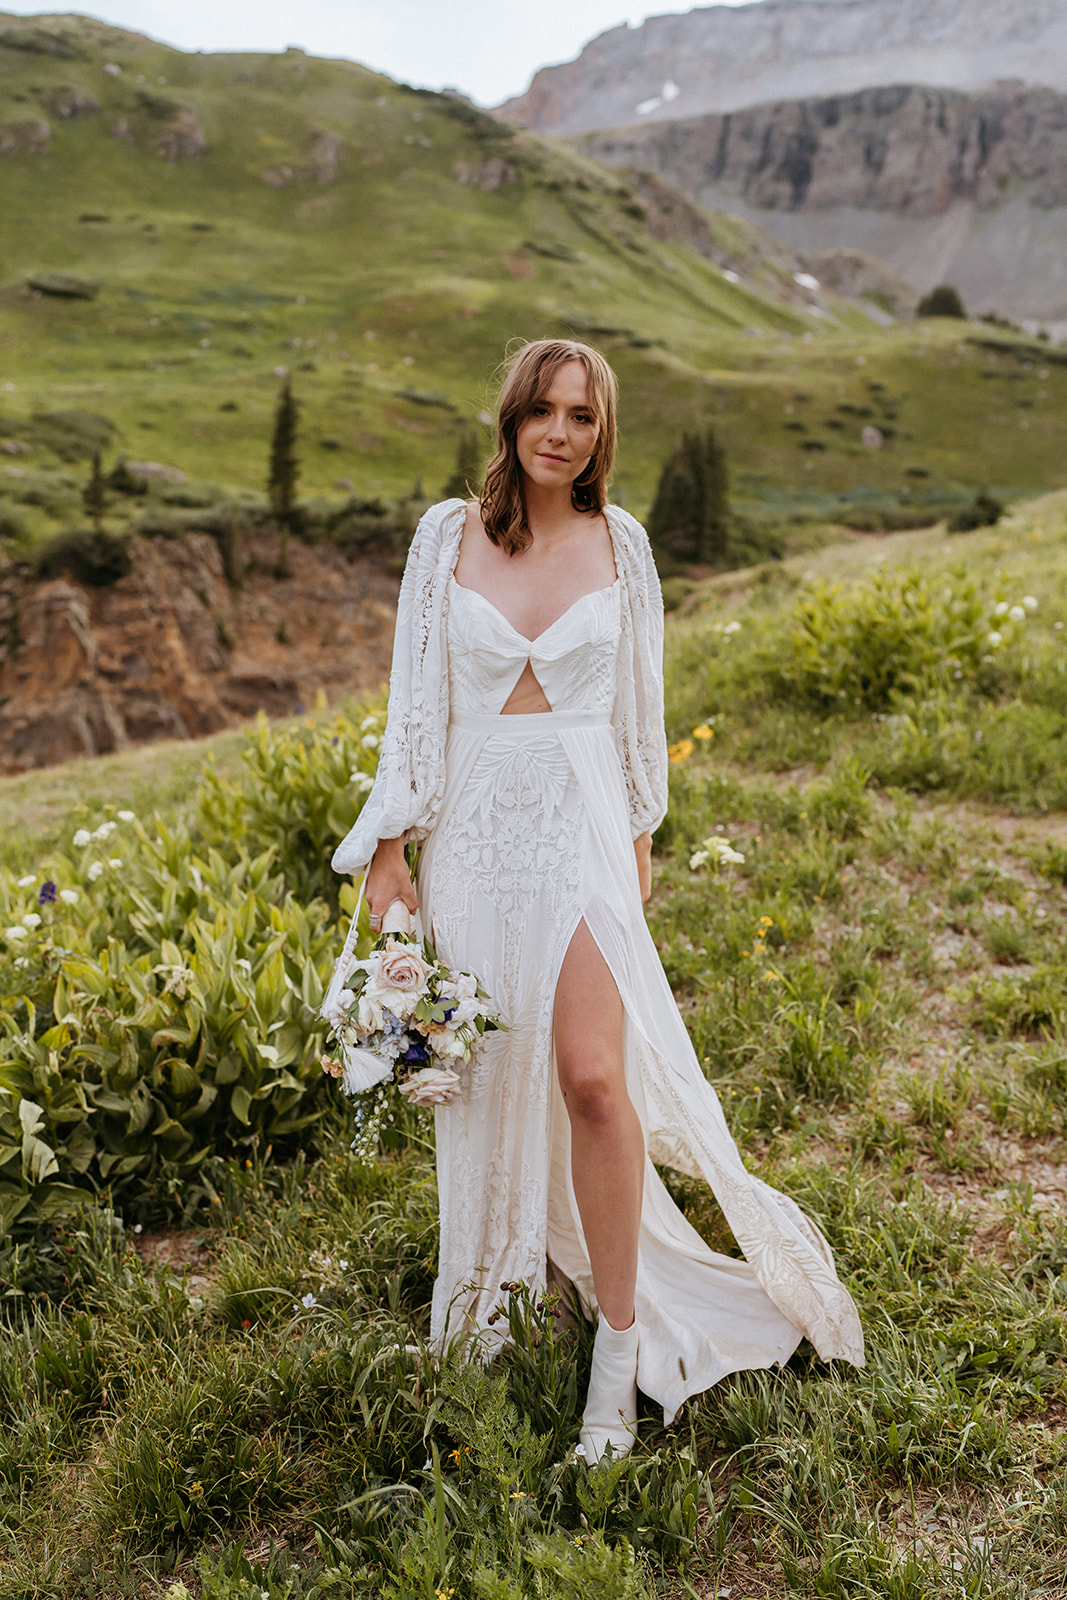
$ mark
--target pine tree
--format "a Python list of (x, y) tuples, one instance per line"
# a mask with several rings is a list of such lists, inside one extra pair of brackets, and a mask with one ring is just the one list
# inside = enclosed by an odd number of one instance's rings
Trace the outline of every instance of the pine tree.
[(286, 379), (277, 404), (271, 445), (268, 490), (272, 510), (281, 532), (278, 566), (279, 575), (287, 575), (288, 548), (296, 512), (296, 488), (300, 470), (297, 446), (298, 405), (292, 393), (290, 381)]
[(443, 489), (443, 498), (460, 498), (465, 500), (479, 492), (483, 477), (482, 454), (479, 436), (473, 428), (465, 427), (460, 435), (454, 469)]
[(647, 525), (652, 544), (677, 560), (719, 567), (728, 561), (730, 528), (728, 468), (724, 451), (711, 425), (706, 425), (700, 432), (684, 433), (662, 470)]
[(915, 313), (921, 317), (934, 316), (965, 318), (967, 314), (958, 290), (952, 285), (941, 284), (937, 286), (919, 301)]
[(98, 452), (93, 455), (91, 474), (82, 492), (83, 507), (98, 533), (102, 531), (103, 520), (108, 504), (108, 496), (107, 487), (102, 470), (100, 453)]

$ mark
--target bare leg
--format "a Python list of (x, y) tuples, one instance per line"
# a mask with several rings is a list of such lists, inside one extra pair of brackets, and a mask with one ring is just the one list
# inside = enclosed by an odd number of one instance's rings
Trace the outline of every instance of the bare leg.
[(554, 1038), (559, 1079), (571, 1126), (572, 1177), (601, 1314), (612, 1328), (627, 1329), (633, 1320), (644, 1159), (643, 1133), (625, 1084), (622, 1041), (624, 1009), (614, 979), (584, 920), (576, 931), (563, 962), (555, 998)]

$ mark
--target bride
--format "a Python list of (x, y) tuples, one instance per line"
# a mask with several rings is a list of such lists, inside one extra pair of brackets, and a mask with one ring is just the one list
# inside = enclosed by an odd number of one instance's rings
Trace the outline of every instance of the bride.
[[(579, 1449), (589, 1463), (628, 1451), (636, 1437), (638, 1386), (672, 1418), (681, 1404), (731, 1372), (784, 1362), (806, 1335), (822, 1357), (863, 1363), (862, 1329), (821, 1234), (792, 1201), (747, 1172), (695, 1055), (643, 917), (651, 886), (651, 839), (666, 810), (661, 597), (647, 538), (639, 523), (606, 500), (616, 446), (616, 378), (600, 354), (580, 343), (547, 339), (526, 345), (511, 362), (499, 402), (498, 445), (480, 501), (449, 500), (427, 511), (412, 542), (399, 599), (387, 725), (374, 789), (332, 862), (338, 872), (363, 872), (372, 930), (395, 899), (418, 912), (444, 963), (477, 975), (508, 1029), (482, 1038), (457, 1098), (435, 1110), (441, 1249), (431, 1317), (434, 1341), (475, 1333), (489, 1349), (502, 1335), (493, 1313), (505, 1281), (571, 1280), (598, 1321)], [(653, 1161), (707, 1180), (746, 1259), (715, 1254), (673, 1205)], [(404, 851), (421, 843), (415, 886)]]

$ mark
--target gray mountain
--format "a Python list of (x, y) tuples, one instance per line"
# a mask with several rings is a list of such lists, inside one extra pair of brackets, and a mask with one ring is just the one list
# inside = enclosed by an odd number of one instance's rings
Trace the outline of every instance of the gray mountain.
[(657, 173), (704, 206), (733, 211), (756, 221), (793, 249), (807, 251), (852, 247), (883, 260), (922, 290), (945, 280), (958, 285), (968, 306), (1054, 323), (1067, 320), (1067, 94), (1008, 83), (977, 95), (914, 86), (871, 89), (848, 95), (773, 103), (733, 112), (587, 135), (579, 142), (601, 161)]
[(539, 70), (526, 93), (499, 107), (501, 116), (542, 132), (565, 135), (646, 121), (659, 122), (733, 110), (769, 101), (848, 94), (879, 85), (906, 83), (976, 91), (1008, 78), (1067, 91), (1067, 0), (760, 0), (740, 7), (709, 6), (678, 15), (651, 17), (638, 27), (620, 26), (591, 40), (575, 61)]

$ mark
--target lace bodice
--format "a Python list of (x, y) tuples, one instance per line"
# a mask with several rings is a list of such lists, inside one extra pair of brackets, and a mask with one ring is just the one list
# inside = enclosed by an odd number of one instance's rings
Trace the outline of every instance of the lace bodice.
[(609, 717), (616, 694), (621, 633), (620, 582), (582, 596), (532, 641), (521, 635), (494, 605), (480, 593), (459, 584), (454, 577), (450, 580), (447, 631), (450, 702), (451, 710), (487, 715), (501, 712), (528, 661), (553, 710), (597, 710)]

